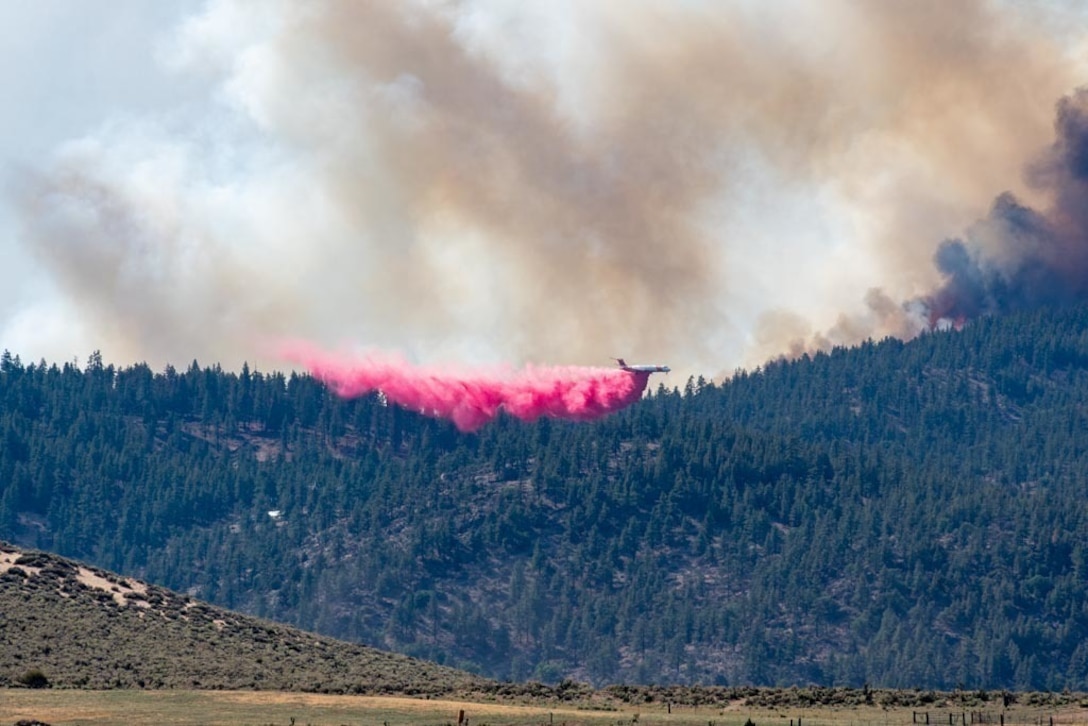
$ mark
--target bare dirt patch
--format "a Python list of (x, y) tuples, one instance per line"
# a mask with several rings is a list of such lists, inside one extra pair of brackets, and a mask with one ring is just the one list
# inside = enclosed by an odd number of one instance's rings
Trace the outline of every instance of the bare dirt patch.
[[(146, 594), (147, 586), (134, 580), (127, 579), (119, 583), (110, 580), (84, 567), (79, 567), (77, 574), (78, 581), (85, 586), (109, 593), (118, 605), (125, 606), (129, 601), (128, 595), (133, 593)], [(133, 599), (134, 604), (141, 607), (149, 607), (149, 603), (142, 599)]]
[[(17, 559), (22, 556), (22, 552), (12, 552), (0, 551), (0, 574), (6, 572), (14, 566)], [(25, 565), (18, 565), (18, 567), (29, 574), (36, 575), (41, 571), (42, 567), (37, 567)]]

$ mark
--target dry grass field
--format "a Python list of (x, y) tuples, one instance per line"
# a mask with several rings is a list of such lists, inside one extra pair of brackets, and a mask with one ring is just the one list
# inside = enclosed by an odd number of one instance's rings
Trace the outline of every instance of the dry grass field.
[(496, 703), (472, 703), (443, 700), (270, 692), (172, 691), (117, 690), (113, 691), (4, 689), (0, 693), (0, 724), (12, 724), (21, 719), (36, 719), (55, 726), (82, 724), (109, 724), (178, 726), (193, 724), (279, 724), (288, 725), (371, 724), (396, 726), (457, 723), (459, 711), (464, 710), (470, 726), (489, 724), (608, 724), (623, 720), (630, 722), (632, 716), (617, 712), (524, 706)]
[[(655, 703), (639, 707), (602, 700), (579, 707), (568, 705), (519, 705), (511, 703), (249, 691), (192, 691), (0, 689), (0, 726), (31, 718), (56, 726), (83, 724), (111, 724), (179, 726), (193, 724), (317, 725), (438, 726), (457, 723), (459, 712), (463, 710), (469, 726), (527, 725), (531, 724), (603, 726), (610, 725), (741, 726), (750, 719), (756, 726), (904, 726), (923, 723), (927, 712), (932, 726), (971, 724), (971, 713), (951, 709), (919, 711), (906, 708), (884, 709), (876, 707), (761, 709), (738, 705), (722, 708), (679, 706)], [(1088, 707), (1068, 706), (1051, 710), (1011, 709), (1003, 713), (1006, 725), (1065, 726), (1088, 723)], [(999, 726), (1001, 710), (974, 716)]]

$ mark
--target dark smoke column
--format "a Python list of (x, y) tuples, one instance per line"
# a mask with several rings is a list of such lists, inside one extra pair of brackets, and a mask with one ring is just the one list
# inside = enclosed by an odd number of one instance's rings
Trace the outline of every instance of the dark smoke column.
[(1028, 182), (1049, 197), (1051, 206), (1040, 212), (1021, 203), (1010, 193), (1001, 194), (995, 201), (987, 217), (973, 225), (961, 239), (946, 240), (935, 254), (935, 264), (946, 279), (941, 287), (921, 300), (928, 310), (931, 326), (943, 320), (958, 323), (985, 314), (995, 314), (1080, 302), (1088, 299), (1088, 88), (1082, 88), (1057, 103), (1056, 140), (1044, 157), (1027, 169)]

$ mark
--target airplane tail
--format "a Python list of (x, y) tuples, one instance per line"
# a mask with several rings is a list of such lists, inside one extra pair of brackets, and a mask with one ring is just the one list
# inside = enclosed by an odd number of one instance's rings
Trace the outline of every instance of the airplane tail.
[(627, 365), (624, 359), (622, 358), (614, 358), (614, 359), (621, 368), (626, 366)]

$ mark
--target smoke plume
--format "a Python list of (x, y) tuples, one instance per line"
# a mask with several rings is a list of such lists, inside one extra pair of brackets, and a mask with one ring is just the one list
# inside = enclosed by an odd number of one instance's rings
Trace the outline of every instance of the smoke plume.
[[(1077, 23), (1035, 4), (965, 1), (778, 3), (531, 3), (323, 0), (304, 3), (213, 0), (174, 34), (162, 57), (176, 73), (208, 83), (204, 104), (159, 116), (125, 114), (65, 145), (15, 183), (24, 243), (65, 299), (64, 320), (81, 324), (108, 356), (161, 363), (202, 357), (237, 366), (266, 340), (299, 336), (331, 347), (347, 339), (406, 351), (416, 359), (600, 361), (612, 355), (665, 360), (686, 372), (713, 372), (788, 349), (803, 331), (822, 330), (830, 343), (911, 330), (918, 312), (887, 301), (920, 299), (948, 279), (949, 290), (926, 298), (939, 315), (960, 315), (960, 288), (1033, 277), (1034, 264), (989, 266), (978, 229), (930, 263), (938, 241), (967, 226), (1008, 183), (1023, 206), (1056, 187), (1057, 164), (1040, 170), (1035, 185), (1016, 185), (1020, 167), (1047, 143), (1052, 102), (1074, 86), (1083, 66), (1071, 61)], [(1066, 235), (1024, 217), (1017, 235)]]
[(375, 353), (353, 359), (329, 354), (303, 344), (292, 344), (280, 350), (286, 358), (304, 366), (312, 375), (326, 383), (339, 395), (350, 398), (380, 392), (388, 402), (431, 416), (449, 419), (462, 431), (474, 431), (503, 412), (525, 421), (546, 417), (576, 420), (592, 420), (621, 409), (639, 400), (648, 382), (649, 373), (602, 368), (528, 366), (521, 370), (462, 371), (414, 366), (398, 356)]
[(1040, 211), (1021, 203), (1011, 192), (998, 196), (987, 216), (969, 229), (963, 238), (944, 241), (936, 252), (935, 263), (945, 282), (924, 300), (931, 320), (961, 321), (980, 316), (1088, 300), (1088, 89), (1081, 89), (1059, 102), (1055, 124), (1056, 140), (1043, 158), (1029, 167), (1027, 175), (1030, 185), (1050, 203)]
[[(943, 240), (933, 256), (933, 264), (941, 279), (934, 289), (898, 305), (879, 289), (871, 290), (866, 298), (867, 313), (840, 317), (837, 323), (825, 333), (812, 334), (801, 319), (782, 314), (764, 317), (764, 328), (787, 333), (775, 340), (781, 356), (790, 357), (855, 343), (880, 334), (909, 339), (924, 331), (946, 326), (958, 326), (978, 317), (1088, 301), (1088, 88), (1082, 88), (1061, 99), (1057, 105), (1054, 142), (1024, 169), (1029, 192), (1040, 201), (1039, 209), (1023, 202), (1011, 191), (998, 194), (986, 216), (969, 226), (962, 237)], [(791, 341), (782, 351), (782, 337)]]

